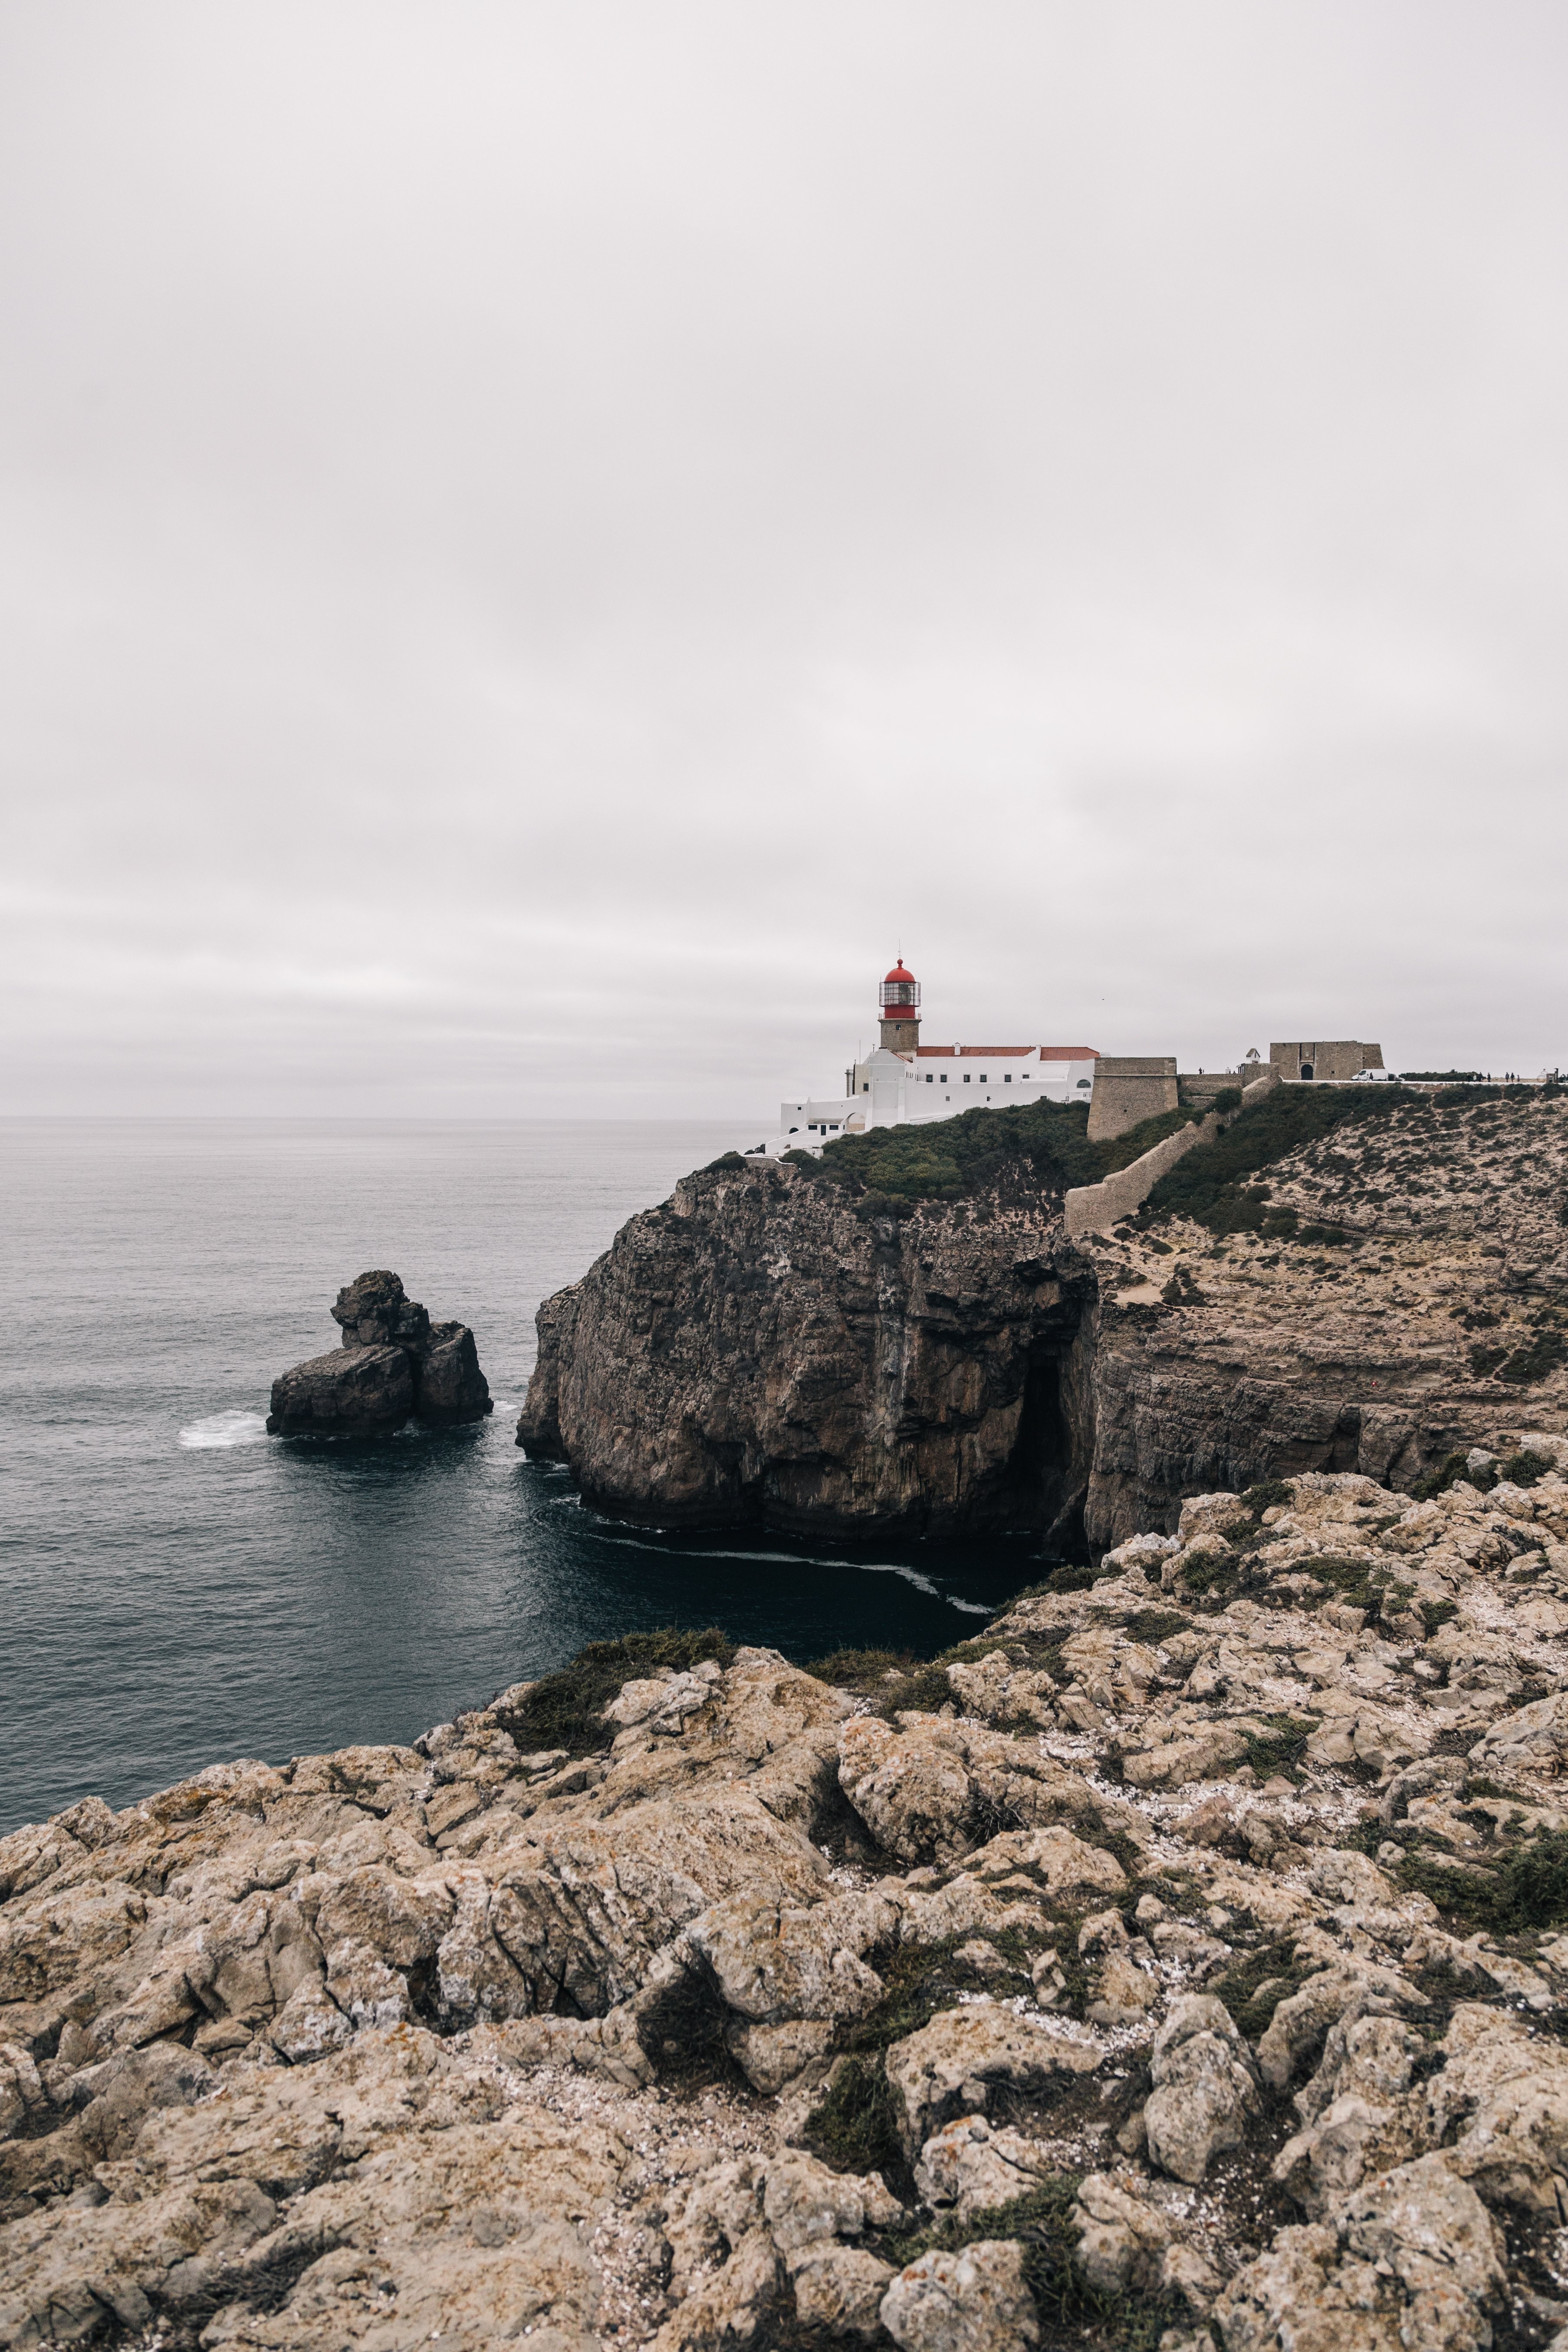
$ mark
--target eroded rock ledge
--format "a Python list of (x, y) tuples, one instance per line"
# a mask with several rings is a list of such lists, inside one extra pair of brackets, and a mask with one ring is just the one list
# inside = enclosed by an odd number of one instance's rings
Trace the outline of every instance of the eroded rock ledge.
[(1568, 1820), (1557, 1799), (1568, 1729), (1568, 1441), (1525, 1432), (1418, 1504), (1352, 1473), (1189, 1500), (1177, 1531), (1121, 1545), (1095, 1580), (1058, 1574), (937, 1665), (903, 1672), (868, 1661), (835, 1686), (766, 1652), (694, 1636), (670, 1663), (579, 1705), (571, 1678), (519, 1686), (410, 1747), (221, 1765), (118, 1815), (94, 1798), (0, 1844), (0, 2343), (384, 2352), (417, 2344), (740, 2352), (845, 2342), (943, 2352), (1065, 2343), (1223, 2352), (1568, 2351)]

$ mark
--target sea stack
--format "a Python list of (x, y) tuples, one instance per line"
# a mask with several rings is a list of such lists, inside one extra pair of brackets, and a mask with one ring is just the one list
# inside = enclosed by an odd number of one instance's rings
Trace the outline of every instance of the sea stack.
[(343, 1287), (331, 1311), (343, 1331), (341, 1348), (298, 1364), (273, 1382), (267, 1429), (274, 1434), (361, 1434), (394, 1429), (413, 1417), (433, 1427), (478, 1422), (493, 1409), (487, 1381), (479, 1365), (472, 1330), (456, 1320), (432, 1323), (425, 1306), (407, 1297), (400, 1276), (389, 1270), (371, 1270)]

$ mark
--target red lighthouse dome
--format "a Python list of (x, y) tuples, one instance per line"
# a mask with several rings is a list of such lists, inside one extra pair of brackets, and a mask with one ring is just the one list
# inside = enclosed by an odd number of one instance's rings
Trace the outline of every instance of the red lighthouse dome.
[(920, 983), (905, 967), (900, 959), (887, 974), (879, 990), (879, 1001), (885, 1015), (893, 1008), (913, 1010), (919, 1007), (921, 1000)]

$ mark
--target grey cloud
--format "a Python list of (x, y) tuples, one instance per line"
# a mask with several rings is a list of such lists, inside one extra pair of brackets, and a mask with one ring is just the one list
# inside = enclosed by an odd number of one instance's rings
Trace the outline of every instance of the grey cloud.
[(11, 1108), (565, 1112), (607, 1107), (599, 1082), (634, 1060), (622, 1106), (761, 1118), (785, 1087), (825, 1082), (873, 1023), (873, 982), (900, 943), (925, 982), (931, 1034), (1050, 1037), (1216, 1064), (1275, 1034), (1378, 1034), (1397, 1062), (1567, 1060), (1557, 908), (1563, 839), (1564, 26), (1547, 8), (839, 5), (113, 5), (0, 6), (0, 673), (5, 689), (4, 1087)]

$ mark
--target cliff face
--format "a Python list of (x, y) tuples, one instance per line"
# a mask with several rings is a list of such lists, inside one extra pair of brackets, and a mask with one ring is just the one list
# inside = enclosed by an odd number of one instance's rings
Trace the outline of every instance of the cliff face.
[(759, 1519), (800, 1529), (1017, 1528), (1101, 1548), (1141, 1529), (1173, 1528), (1184, 1496), (1310, 1470), (1357, 1471), (1407, 1490), (1452, 1453), (1511, 1421), (1565, 1427), (1564, 1108), (1550, 1097), (1477, 1106), (1419, 1104), (1294, 1144), (1267, 1163), (1268, 1187), (1239, 1194), (1256, 1229), (1216, 1233), (1236, 1212), (1237, 1186), (1203, 1195), (1204, 1149), (1182, 1162), (1184, 1190), (1209, 1223), (1159, 1202), (1108, 1235), (1068, 1241), (1058, 1191), (1020, 1162), (962, 1200), (889, 1205), (793, 1165), (730, 1164), (686, 1179), (668, 1203), (632, 1220), (585, 1277), (541, 1308), (539, 1360), (518, 1434), (531, 1457), (564, 1460), (593, 1500), (622, 1515), (674, 1525)]
[(518, 1433), (531, 1457), (566, 1460), (590, 1498), (629, 1517), (685, 1525), (759, 1517), (785, 1526), (1051, 1526), (1088, 1473), (1074, 1443), (1079, 1377), (1074, 1359), (1093, 1282), (1084, 1260), (1063, 1248), (1059, 1196), (921, 1206), (911, 1216), (861, 1217), (854, 1202), (795, 1167), (752, 1163), (688, 1177), (664, 1206), (634, 1218), (584, 1278), (540, 1309), (540, 1358)]

